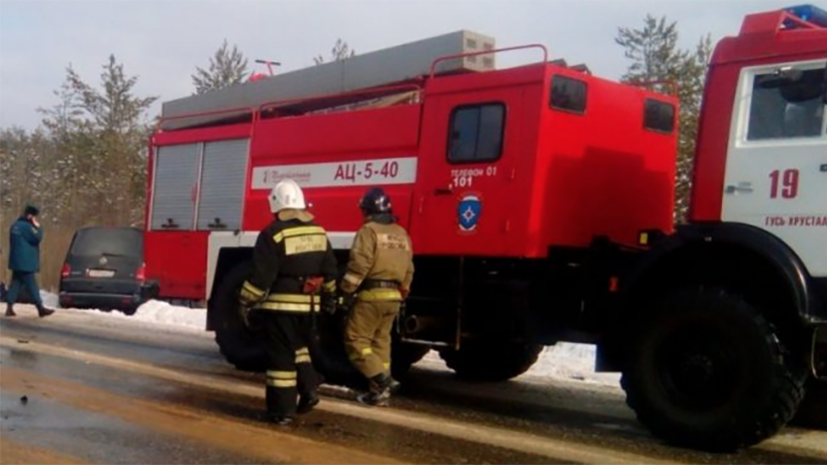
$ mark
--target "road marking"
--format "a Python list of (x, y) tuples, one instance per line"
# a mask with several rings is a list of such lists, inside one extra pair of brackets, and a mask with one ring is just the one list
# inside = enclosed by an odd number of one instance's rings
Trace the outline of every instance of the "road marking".
[[(157, 431), (189, 438), (214, 448), (220, 448), (270, 463), (381, 464), (394, 464), (403, 463), (393, 458), (360, 451), (338, 445), (308, 439), (298, 435), (278, 431), (263, 424), (259, 426), (214, 416), (206, 416), (197, 411), (172, 405), (125, 397), (63, 379), (14, 368), (3, 367), (0, 387), (5, 391), (24, 393), (31, 390), (27, 387), (34, 384), (52, 400), (72, 407), (119, 419)], [(3, 463), (15, 463), (6, 461), (4, 448)]]
[[(669, 460), (662, 460), (642, 455), (608, 449), (604, 447), (580, 444), (538, 435), (450, 420), (442, 417), (391, 409), (369, 408), (350, 402), (327, 399), (319, 406), (320, 410), (335, 414), (380, 422), (399, 427), (417, 430), (461, 440), (498, 447), (570, 462), (587, 463), (641, 464), (677, 463)], [(143, 363), (109, 357), (102, 355), (33, 342), (18, 344), (16, 339), (0, 336), (0, 346), (13, 350), (45, 354), (134, 372), (170, 381), (257, 398), (263, 398), (263, 387), (241, 384), (237, 381), (229, 381), (208, 375), (184, 373)]]

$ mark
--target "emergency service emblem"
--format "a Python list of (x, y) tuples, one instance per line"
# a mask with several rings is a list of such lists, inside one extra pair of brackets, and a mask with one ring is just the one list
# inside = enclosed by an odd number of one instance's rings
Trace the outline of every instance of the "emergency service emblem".
[(476, 229), (482, 209), (482, 202), (479, 196), (475, 195), (465, 195), (460, 199), (457, 212), (460, 231), (465, 232), (470, 232)]

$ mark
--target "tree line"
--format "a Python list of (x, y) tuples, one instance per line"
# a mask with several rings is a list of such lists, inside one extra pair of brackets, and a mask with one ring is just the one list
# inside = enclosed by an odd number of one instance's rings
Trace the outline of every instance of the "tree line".
[[(137, 95), (135, 88), (139, 76), (129, 76), (113, 54), (103, 65), (97, 83), (84, 79), (69, 63), (63, 84), (54, 91), (54, 106), (38, 109), (43, 121), (32, 131), (19, 127), (0, 128), (0, 243), (7, 251), (7, 229), (27, 203), (41, 207), (41, 220), (46, 232), (42, 247), (42, 286), (55, 289), (64, 256), (75, 230), (89, 225), (143, 227), (145, 205), (147, 144), (157, 118), (151, 118), (147, 113), (158, 96)], [(677, 23), (647, 15), (642, 28), (620, 28), (616, 38), (630, 64), (622, 81), (633, 83), (670, 80), (676, 83), (682, 105), (677, 179), (676, 220), (684, 219), (688, 202), (697, 125), (706, 67), (711, 51), (710, 37), (701, 38), (695, 50), (679, 49)], [(236, 45), (230, 47), (226, 38), (204, 67), (197, 66), (191, 77), (194, 94), (201, 94), (244, 82), (251, 74), (248, 60)], [(313, 58), (315, 64), (348, 59), (357, 53), (344, 41), (338, 38), (327, 58), (320, 54)], [(4, 262), (0, 268), (0, 279), (9, 280)]]

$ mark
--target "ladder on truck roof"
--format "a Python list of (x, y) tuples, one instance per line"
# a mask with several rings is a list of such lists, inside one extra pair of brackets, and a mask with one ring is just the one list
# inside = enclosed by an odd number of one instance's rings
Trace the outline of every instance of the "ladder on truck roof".
[[(214, 124), (226, 120), (230, 109), (251, 109), (276, 100), (285, 101), (313, 99), (322, 96), (339, 95), (413, 82), (435, 71), (440, 74), (450, 73), (487, 71), (496, 69), (493, 55), (479, 57), (475, 52), (484, 53), (495, 50), (495, 38), (464, 30), (351, 57), (347, 59), (323, 64), (290, 72), (205, 93), (162, 103), (162, 119), (166, 121), (163, 129), (179, 129)], [(441, 61), (436, 69), (431, 68), (434, 62), (444, 56), (452, 56), (452, 59)], [(186, 118), (182, 116), (200, 114), (199, 118)]]

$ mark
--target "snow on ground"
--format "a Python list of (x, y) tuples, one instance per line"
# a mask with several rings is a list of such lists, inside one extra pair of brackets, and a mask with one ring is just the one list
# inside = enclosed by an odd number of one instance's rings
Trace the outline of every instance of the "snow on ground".
[(524, 376), (549, 377), (581, 381), (608, 386), (619, 387), (620, 374), (616, 373), (598, 373), (594, 371), (596, 352), (596, 346), (587, 344), (566, 343), (562, 342), (552, 346), (545, 348), (538, 360)]
[(50, 308), (59, 308), (59, 302), (58, 295), (56, 294), (41, 290), (40, 293), (41, 299), (45, 307)]
[[(546, 377), (614, 387), (619, 386), (619, 373), (594, 373), (594, 366), (596, 349), (594, 345), (567, 343), (559, 343), (545, 349), (533, 367), (523, 376), (529, 378), (542, 378)], [(120, 325), (141, 324), (149, 324), (171, 330), (195, 331), (203, 332), (206, 325), (206, 310), (171, 305), (161, 301), (152, 300), (139, 307), (134, 315), (128, 316), (118, 311), (107, 312), (96, 310), (79, 310), (71, 309), (67, 311), (87, 314), (100, 319), (107, 319), (107, 323)], [(432, 368), (448, 370), (436, 351), (431, 351), (421, 363)], [(46, 307), (58, 308), (58, 298), (55, 294), (41, 291), (41, 296)]]
[[(587, 344), (561, 343), (545, 348), (534, 365), (520, 379), (536, 378), (534, 379), (551, 378), (572, 381), (578, 381), (586, 383), (612, 387), (619, 387), (619, 381), (620, 375), (616, 373), (596, 373), (594, 369), (596, 352), (595, 346)], [(436, 351), (430, 351), (420, 363), (431, 368), (448, 369)]]
[[(154, 300), (150, 300), (139, 307), (134, 315), (128, 316), (119, 311), (105, 311), (85, 309), (64, 309), (60, 311), (71, 311), (90, 315), (102, 319), (121, 322), (125, 325), (140, 323), (150, 323), (170, 329), (204, 331), (206, 327), (206, 309), (198, 309), (171, 305), (165, 302)], [(58, 296), (52, 293), (41, 291), (41, 297), (46, 307), (58, 308)]]

